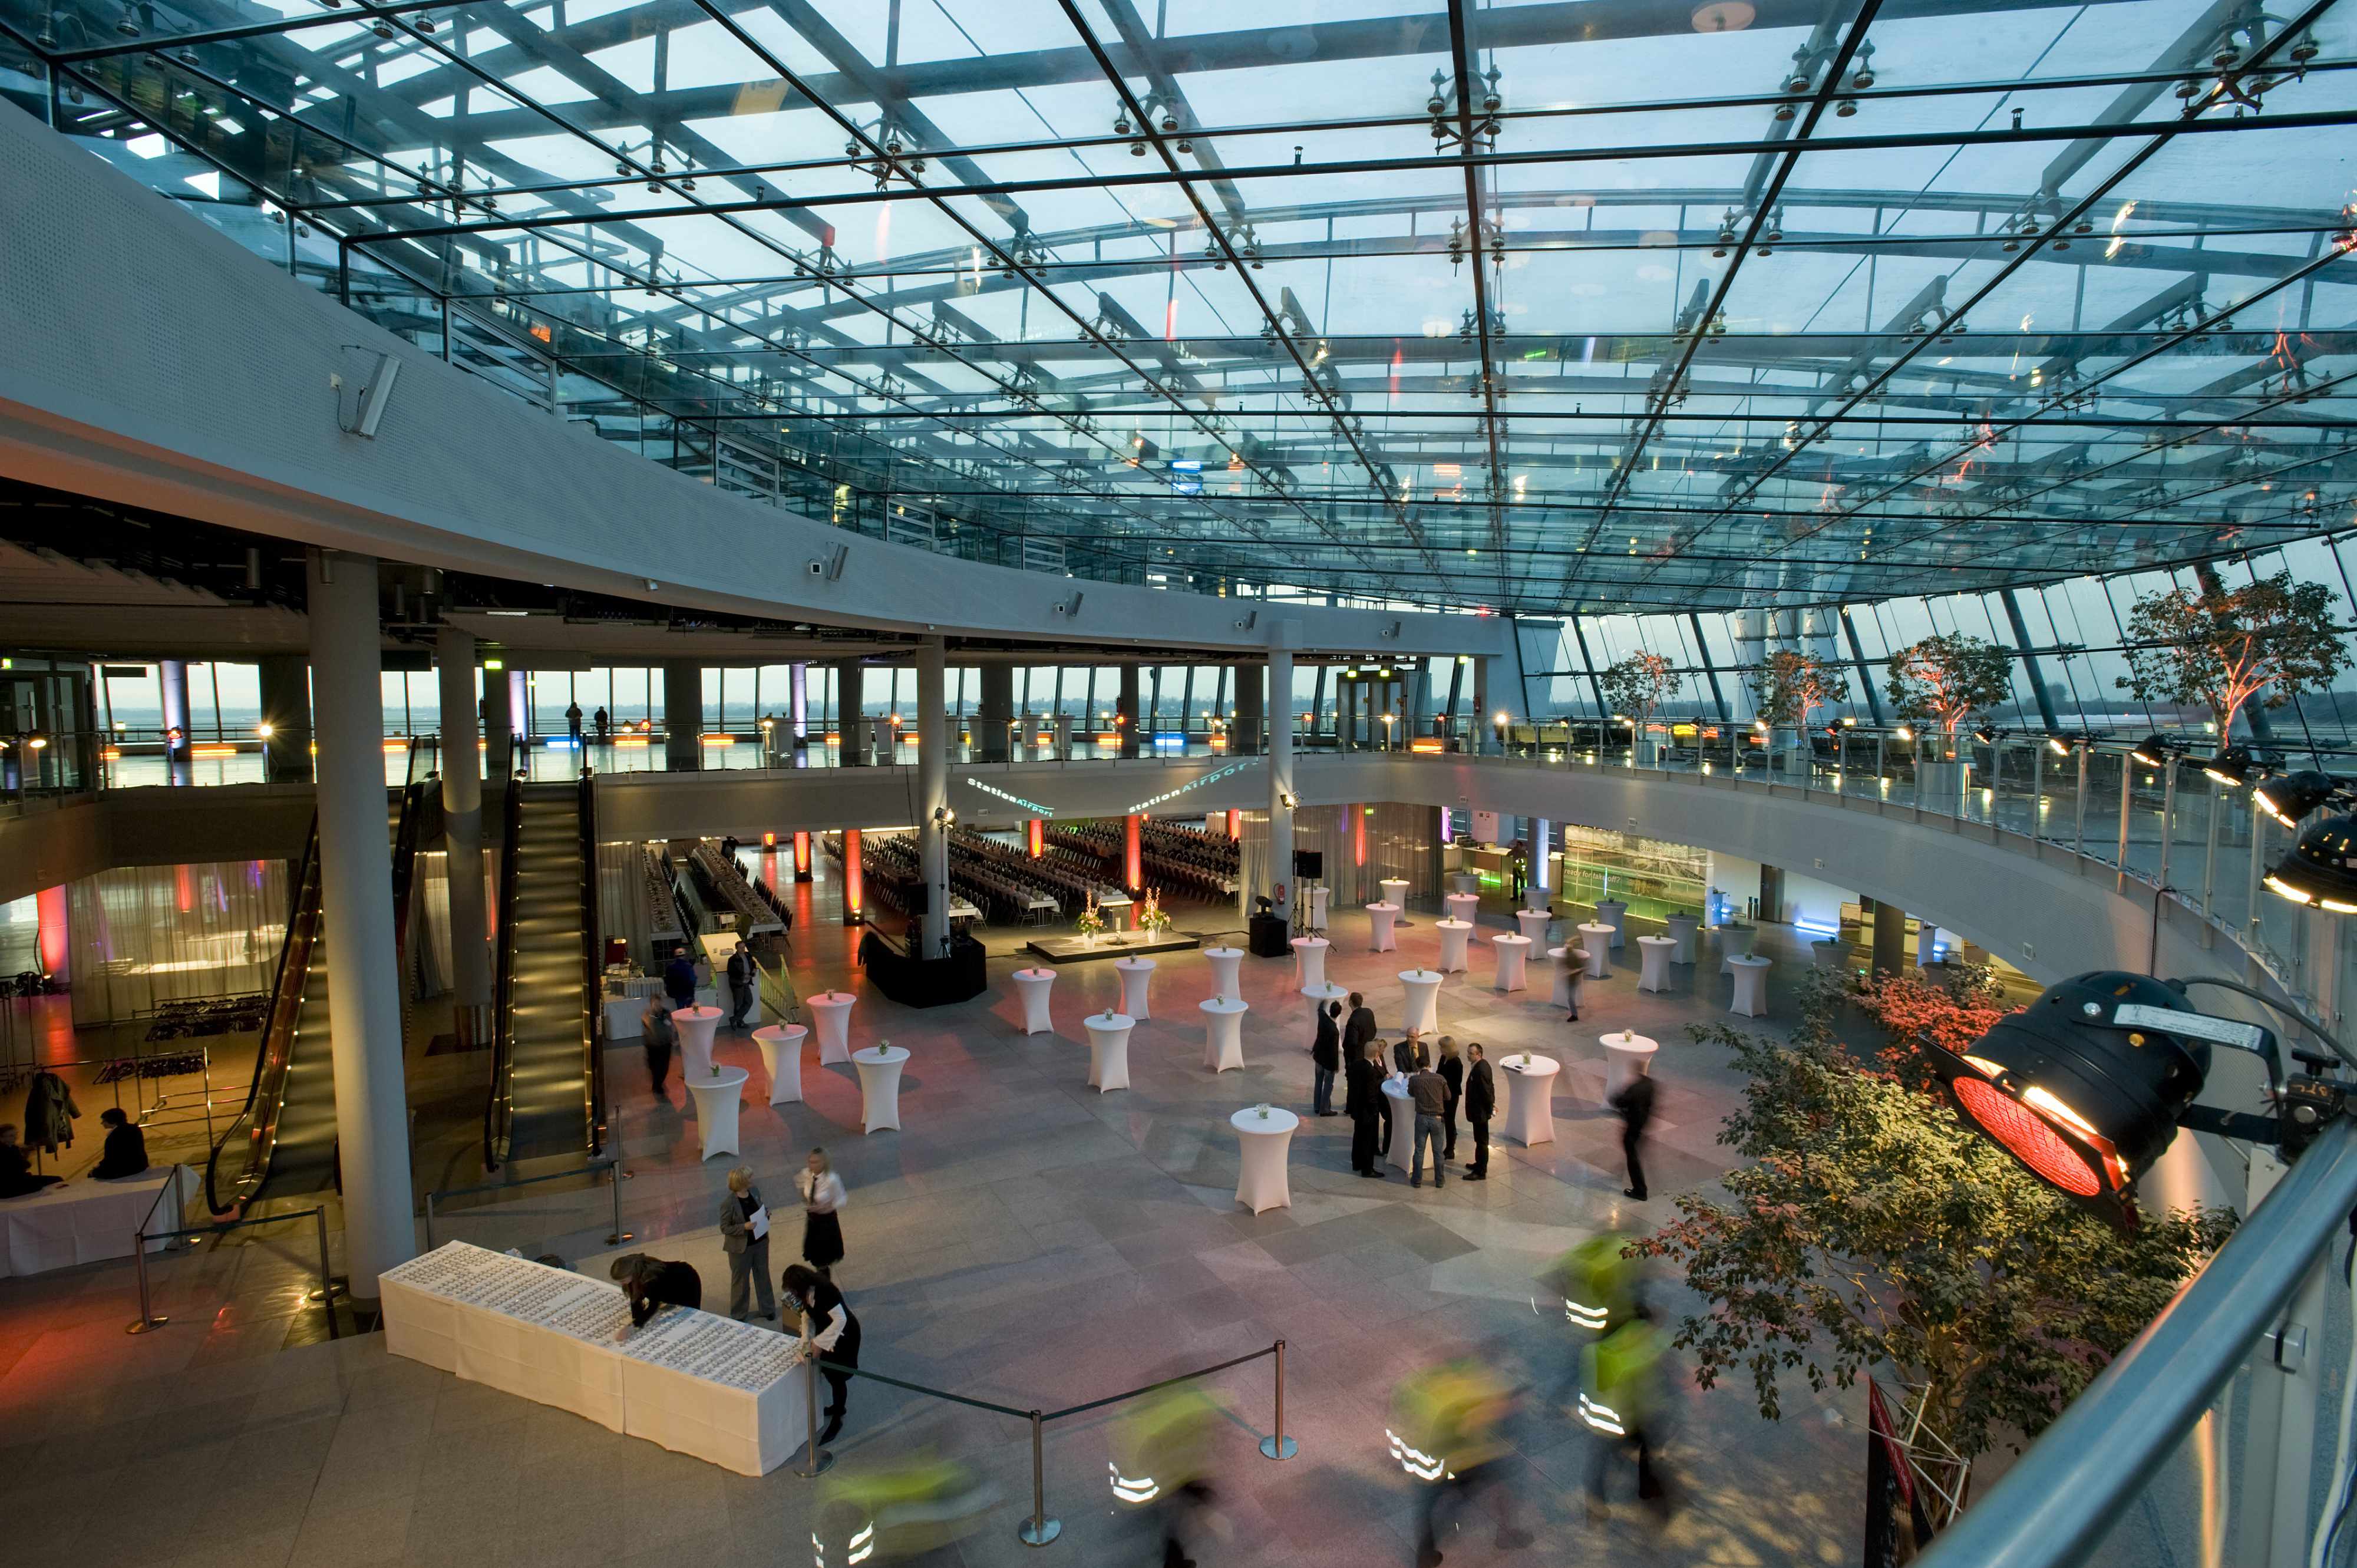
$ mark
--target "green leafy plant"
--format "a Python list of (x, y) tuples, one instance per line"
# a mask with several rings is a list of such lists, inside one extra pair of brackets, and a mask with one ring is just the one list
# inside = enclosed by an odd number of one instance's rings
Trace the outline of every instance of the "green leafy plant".
[(1908, 1022), (1865, 1058), (1840, 1044), (1833, 1025), (1853, 994), (1835, 975), (1804, 977), (1801, 1024), (1790, 1043), (1710, 1025), (1690, 1029), (1696, 1041), (1725, 1046), (1749, 1080), (1718, 1139), (1749, 1161), (1724, 1177), (1725, 1202), (1689, 1193), (1675, 1199), (1680, 1218), (1639, 1245), (1644, 1253), (1674, 1261), (1710, 1307), (1682, 1321), (1675, 1342), (1693, 1352), (1701, 1385), (1746, 1373), (1763, 1417), (1780, 1416), (1779, 1376), (1797, 1369), (1813, 1388), (1848, 1387), (1867, 1371), (1928, 1388), (1926, 1424), (1967, 1462), (2002, 1442), (2036, 1436), (2155, 1316), (2233, 1228), (2231, 1212), (2207, 1209), (2153, 1215), (2125, 1233), (2074, 1206), (1961, 1122), (1930, 1088), (1928, 1072), (1898, 1069), (1888, 1053), (1912, 1054), (1906, 1034), (1965, 1026), (1941, 1014), (1968, 1003), (1911, 976), (1886, 980), (1880, 999), (1855, 998)]
[(1807, 653), (1787, 650), (1773, 653), (1750, 673), (1756, 714), (1771, 727), (1807, 727), (1810, 714), (1817, 708), (1849, 701), (1848, 676), (1837, 666)]
[(1931, 636), (1893, 653), (1888, 661), (1887, 692), (1900, 718), (1937, 725), (1943, 757), (1953, 758), (1955, 733), (1965, 721), (2010, 699), (2010, 659), (2006, 650), (1984, 639), (1956, 632)]
[(1676, 693), (1678, 682), (1666, 658), (1648, 652), (1631, 654), (1607, 668), (1597, 676), (1600, 693), (1616, 716), (1627, 718), (1632, 725), (1632, 739), (1644, 741), (1652, 716)]
[(2222, 744), (2229, 737), (2235, 716), (2255, 701), (2262, 709), (2280, 706), (2295, 695), (2326, 689), (2352, 660), (2332, 615), (2332, 595), (2322, 583), (2295, 582), (2287, 570), (2231, 589), (2205, 570), (2199, 594), (2177, 588), (2139, 596), (2129, 612), (2128, 672), (2115, 682), (2141, 701), (2203, 704), (2212, 714)]

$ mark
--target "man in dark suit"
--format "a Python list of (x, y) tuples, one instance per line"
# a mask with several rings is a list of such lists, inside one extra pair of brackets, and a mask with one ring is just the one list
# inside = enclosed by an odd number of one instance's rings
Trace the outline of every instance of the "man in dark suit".
[(1379, 1112), (1383, 1097), (1382, 1090), (1383, 1070), (1363, 1046), (1354, 1053), (1345, 1053), (1346, 1111), (1352, 1120), (1351, 1160), (1353, 1171), (1363, 1177), (1381, 1178), (1383, 1174), (1376, 1165), (1382, 1144), (1378, 1143)]
[(101, 1123), (107, 1129), (101, 1160), (90, 1175), (104, 1180), (141, 1175), (149, 1169), (149, 1160), (140, 1125), (131, 1122), (123, 1110), (112, 1107), (101, 1112)]
[(1463, 1105), (1473, 1141), (1474, 1156), (1469, 1167), (1467, 1180), (1485, 1181), (1489, 1153), (1489, 1124), (1495, 1108), (1495, 1089), (1491, 1068), (1480, 1045), (1472, 1043), (1466, 1048), (1470, 1064), (1464, 1091)]
[(1311, 1048), (1314, 1071), (1313, 1113), (1320, 1118), (1336, 1114), (1332, 1102), (1332, 1090), (1335, 1079), (1341, 1067), (1341, 1048), (1340, 1030), (1340, 1004), (1329, 1001), (1318, 1015), (1316, 1038)]
[[(1342, 1033), (1342, 1057), (1346, 1065), (1359, 1060), (1365, 1053), (1365, 1047), (1377, 1036), (1377, 1025), (1374, 1014), (1365, 1005), (1362, 994), (1353, 991), (1348, 1000), (1351, 1010), (1345, 1021)], [(1390, 1106), (1388, 1098), (1382, 1095), (1378, 1088), (1375, 1107), (1380, 1125), (1381, 1146), (1388, 1149), (1391, 1136)], [(1377, 1071), (1380, 1079), (1382, 1067), (1378, 1063)]]
[(1653, 1112), (1655, 1087), (1641, 1058), (1635, 1065), (1634, 1075), (1627, 1085), (1610, 1098), (1609, 1104), (1623, 1122), (1622, 1146), (1630, 1183), (1623, 1195), (1640, 1203), (1648, 1199), (1647, 1183), (1641, 1162), (1641, 1144)]

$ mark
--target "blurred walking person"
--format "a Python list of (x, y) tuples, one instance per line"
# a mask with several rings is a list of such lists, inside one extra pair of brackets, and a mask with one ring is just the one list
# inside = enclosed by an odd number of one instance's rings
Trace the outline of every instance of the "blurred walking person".
[(805, 1216), (802, 1255), (822, 1279), (831, 1279), (831, 1268), (845, 1255), (838, 1213), (848, 1199), (845, 1185), (833, 1170), (823, 1147), (813, 1147), (807, 1158), (804, 1170), (797, 1174), (797, 1186), (802, 1195)]
[(1641, 1058), (1633, 1061), (1631, 1079), (1609, 1098), (1609, 1104), (1622, 1121), (1621, 1144), (1629, 1182), (1623, 1196), (1641, 1203), (1648, 1199), (1648, 1187), (1641, 1160), (1642, 1142), (1653, 1113), (1655, 1085), (1650, 1075), (1648, 1059)]
[(1395, 1393), (1394, 1424), (1388, 1431), (1393, 1456), (1425, 1487), (1419, 1512), (1416, 1568), (1437, 1568), (1445, 1559), (1437, 1545), (1437, 1531), (1444, 1506), (1456, 1516), (1450, 1530), (1462, 1530), (1465, 1511), (1478, 1493), (1488, 1493), (1496, 1513), (1495, 1547), (1503, 1552), (1530, 1545), (1531, 1534), (1515, 1527), (1513, 1498), (1504, 1483), (1508, 1447), (1502, 1427), (1512, 1408), (1512, 1395), (1492, 1373), (1468, 1359), (1412, 1373)]
[(1141, 1400), (1125, 1417), (1118, 1436), (1112, 1486), (1117, 1500), (1144, 1509), (1159, 1541), (1161, 1568), (1196, 1568), (1196, 1560), (1187, 1555), (1182, 1535), (1196, 1532), (1214, 1499), (1210, 1479), (1212, 1442), (1222, 1413), (1215, 1400), (1192, 1384), (1168, 1389)]
[(1650, 1505), (1660, 1519), (1666, 1520), (1671, 1505), (1668, 1490), (1653, 1464), (1653, 1451), (1661, 1437), (1664, 1416), (1662, 1337), (1641, 1304), (1630, 1320), (1588, 1347), (1583, 1356), (1583, 1391), (1579, 1399), (1579, 1414), (1596, 1438), (1589, 1466), (1587, 1516), (1598, 1524), (1609, 1517), (1608, 1484), (1615, 1458), (1626, 1452), (1634, 1458), (1637, 1499)]

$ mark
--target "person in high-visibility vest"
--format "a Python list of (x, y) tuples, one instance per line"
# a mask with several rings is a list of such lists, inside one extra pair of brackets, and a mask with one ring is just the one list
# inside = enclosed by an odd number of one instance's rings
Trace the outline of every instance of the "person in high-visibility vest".
[(1583, 1354), (1583, 1391), (1579, 1397), (1579, 1415), (1596, 1437), (1589, 1467), (1587, 1513), (1593, 1522), (1607, 1518), (1607, 1482), (1613, 1457), (1624, 1449), (1633, 1450), (1636, 1466), (1636, 1497), (1666, 1517), (1669, 1507), (1668, 1492), (1652, 1463), (1663, 1417), (1663, 1339), (1641, 1308), (1636, 1316), (1588, 1346)]
[(975, 1533), (999, 1498), (998, 1487), (952, 1459), (920, 1455), (878, 1468), (865, 1466), (832, 1473), (822, 1493), (822, 1522), (830, 1540), (821, 1547), (823, 1562), (829, 1546), (840, 1553), (831, 1559), (839, 1564), (959, 1561), (952, 1544)]
[(1394, 1423), (1389, 1433), (1393, 1455), (1409, 1475), (1426, 1485), (1419, 1521), (1417, 1568), (1435, 1568), (1444, 1560), (1437, 1542), (1437, 1516), (1444, 1499), (1457, 1506), (1459, 1515), (1476, 1492), (1489, 1490), (1497, 1508), (1497, 1545), (1510, 1551), (1530, 1543), (1530, 1535), (1514, 1528), (1512, 1498), (1501, 1485), (1503, 1467), (1499, 1462), (1510, 1452), (1501, 1429), (1513, 1406), (1513, 1393), (1476, 1361), (1462, 1360), (1432, 1367), (1409, 1376), (1395, 1393)]
[(1639, 1304), (1641, 1281), (1637, 1261), (1624, 1255), (1632, 1237), (1626, 1231), (1606, 1230), (1565, 1252), (1548, 1271), (1548, 1280), (1562, 1291), (1567, 1322), (1576, 1327), (1604, 1335), (1631, 1320)]
[(1129, 1407), (1116, 1434), (1114, 1457), (1108, 1460), (1112, 1488), (1117, 1501), (1145, 1513), (1160, 1540), (1163, 1568), (1195, 1568), (1195, 1560), (1187, 1555), (1182, 1537), (1214, 1501), (1211, 1479), (1214, 1442), (1223, 1410), (1214, 1396), (1196, 1384), (1184, 1384), (1145, 1396)]

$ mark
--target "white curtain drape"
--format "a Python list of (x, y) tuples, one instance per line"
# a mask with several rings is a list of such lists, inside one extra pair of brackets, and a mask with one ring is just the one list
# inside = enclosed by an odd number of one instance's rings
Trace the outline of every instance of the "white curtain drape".
[(73, 950), (71, 993), (74, 1021), (78, 1026), (126, 1020), (151, 1011), (163, 1001), (264, 992), (273, 982), (288, 912), (288, 867), (283, 860), (259, 860), (111, 869), (69, 886), (69, 923)]

